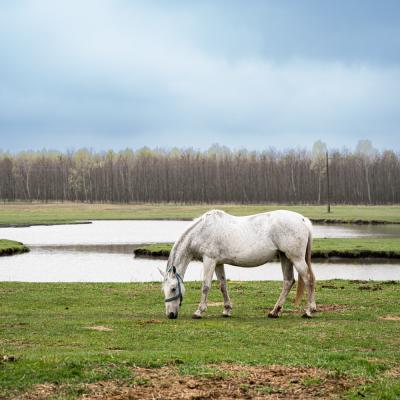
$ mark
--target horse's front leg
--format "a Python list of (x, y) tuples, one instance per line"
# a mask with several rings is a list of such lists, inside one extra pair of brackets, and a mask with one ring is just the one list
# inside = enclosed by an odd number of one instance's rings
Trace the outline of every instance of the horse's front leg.
[(215, 268), (216, 275), (218, 280), (219, 280), (220, 285), (220, 289), (223, 295), (224, 301), (224, 309), (222, 313), (222, 316), (226, 317), (230, 317), (232, 312), (232, 307), (230, 299), (227, 288), (226, 278), (225, 274), (224, 265), (222, 264), (217, 264)]
[(212, 278), (215, 270), (216, 264), (215, 260), (211, 259), (207, 257), (203, 257), (203, 282), (202, 286), (201, 299), (198, 308), (194, 314), (193, 313), (193, 318), (201, 318), (202, 314), (207, 308), (207, 303), (208, 293), (211, 287)]

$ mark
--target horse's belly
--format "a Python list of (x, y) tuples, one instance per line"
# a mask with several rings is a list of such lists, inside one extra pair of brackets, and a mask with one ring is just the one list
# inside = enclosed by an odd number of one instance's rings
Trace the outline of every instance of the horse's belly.
[(228, 257), (223, 260), (224, 263), (236, 266), (245, 267), (256, 267), (264, 264), (274, 259), (277, 255), (277, 249), (271, 249), (269, 250), (265, 249), (261, 252), (249, 252), (237, 253)]

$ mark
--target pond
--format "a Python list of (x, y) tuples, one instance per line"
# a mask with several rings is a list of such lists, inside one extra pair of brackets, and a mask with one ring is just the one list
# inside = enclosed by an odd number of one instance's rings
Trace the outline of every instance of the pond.
[[(174, 242), (192, 221), (151, 221), (123, 220), (121, 221), (93, 221), (88, 224), (81, 224), (25, 227), (17, 228), (0, 228), (0, 237), (23, 242), (29, 246), (56, 245), (115, 244), (133, 244), (155, 242)], [(314, 224), (314, 237), (333, 237), (337, 238), (358, 237), (400, 237), (400, 225), (351, 225), (347, 224), (339, 225), (318, 225)]]
[[(21, 241), (30, 246), (32, 251), (28, 253), (0, 259), (0, 281), (57, 282), (139, 282), (162, 280), (156, 267), (165, 268), (166, 260), (138, 259), (134, 258), (133, 251), (139, 244), (153, 242), (174, 242), (190, 222), (186, 221), (94, 221), (90, 224), (45, 226), (38, 226), (19, 228), (0, 228), (0, 237)], [(314, 268), (317, 279), (322, 280), (329, 279), (394, 280), (400, 279), (400, 263), (374, 260), (370, 261), (347, 262), (339, 261), (314, 263)], [(400, 225), (314, 225), (314, 237), (359, 237), (372, 236), (400, 237)], [(233, 280), (282, 280), (282, 275), (279, 263), (273, 262), (257, 268), (241, 268), (226, 266), (227, 278)], [(201, 280), (201, 264), (192, 261), (184, 280)]]

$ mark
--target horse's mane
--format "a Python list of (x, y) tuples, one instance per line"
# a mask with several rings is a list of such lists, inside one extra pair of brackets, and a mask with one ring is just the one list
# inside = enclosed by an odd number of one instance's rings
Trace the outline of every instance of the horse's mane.
[(168, 262), (168, 266), (170, 266), (170, 261), (171, 263), (175, 256), (175, 254), (181, 243), (183, 243), (189, 234), (199, 223), (203, 221), (204, 214), (201, 217), (195, 218), (182, 234), (177, 240), (174, 244), (171, 250), (170, 255)]
[(221, 217), (227, 214), (224, 211), (215, 209), (208, 211), (203, 214), (199, 217), (195, 218), (182, 234), (177, 240), (174, 244), (171, 250), (170, 255), (168, 262), (168, 266), (170, 266), (170, 263), (173, 262), (176, 252), (180, 245), (186, 240), (188, 236), (194, 228), (200, 224), (200, 223), (205, 222), (210, 218)]

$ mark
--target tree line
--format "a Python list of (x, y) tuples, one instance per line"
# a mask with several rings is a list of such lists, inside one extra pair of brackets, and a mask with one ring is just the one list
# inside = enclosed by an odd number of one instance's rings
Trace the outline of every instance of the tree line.
[[(231, 150), (225, 147), (216, 145), (205, 151), (189, 149), (176, 149), (168, 150), (143, 148), (135, 151), (130, 149), (121, 151), (96, 152), (85, 149), (67, 152), (44, 151), (11, 153), (0, 152), (0, 200), (5, 201), (44, 201), (115, 202), (127, 203), (132, 202), (221, 203), (305, 203), (314, 204), (325, 203), (327, 199), (326, 158), (326, 145), (320, 141), (315, 143), (312, 151), (302, 150), (279, 151), (272, 149), (263, 151)], [(376, 151), (368, 141), (361, 141), (355, 150), (334, 150), (329, 153), (330, 195), (332, 203), (367, 204), (387, 204), (400, 203), (400, 153), (390, 150)]]

